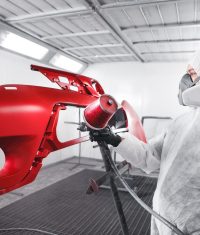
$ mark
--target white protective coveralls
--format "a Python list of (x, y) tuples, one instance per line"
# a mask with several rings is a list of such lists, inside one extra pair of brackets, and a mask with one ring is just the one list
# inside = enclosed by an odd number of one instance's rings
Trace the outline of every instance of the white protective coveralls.
[[(196, 107), (174, 120), (166, 131), (158, 137), (151, 139), (147, 145), (129, 133), (120, 135), (124, 138), (122, 141), (114, 150), (133, 165), (144, 170), (147, 173), (160, 169), (157, 186), (153, 200), (153, 209), (169, 221), (176, 225), (182, 231), (187, 234), (200, 235), (200, 108)], [(200, 106), (200, 84), (183, 92), (183, 99), (186, 105), (193, 106)], [(153, 217), (152, 216), (151, 227), (151, 235), (175, 235), (168, 227)]]

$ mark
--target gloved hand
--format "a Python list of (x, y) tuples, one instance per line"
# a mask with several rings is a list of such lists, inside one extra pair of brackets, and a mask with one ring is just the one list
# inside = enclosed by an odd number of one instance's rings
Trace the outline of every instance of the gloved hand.
[(111, 146), (117, 147), (121, 141), (123, 139), (118, 135), (113, 133), (111, 129), (108, 127), (105, 128), (101, 130), (90, 130), (89, 135), (90, 133), (90, 140), (93, 141), (104, 141), (108, 144), (113, 145)]

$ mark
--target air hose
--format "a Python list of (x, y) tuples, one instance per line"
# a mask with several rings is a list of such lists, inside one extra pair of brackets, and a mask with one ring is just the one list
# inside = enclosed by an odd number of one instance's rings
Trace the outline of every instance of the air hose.
[(123, 178), (119, 172), (113, 161), (111, 157), (109, 148), (102, 148), (102, 149), (109, 160), (110, 163), (114, 174), (118, 177), (120, 181), (123, 185), (125, 188), (134, 199), (147, 211), (157, 219), (160, 221), (177, 234), (180, 235), (187, 235), (180, 230), (174, 225), (167, 220), (152, 209), (141, 200), (137, 195), (130, 187), (127, 183)]

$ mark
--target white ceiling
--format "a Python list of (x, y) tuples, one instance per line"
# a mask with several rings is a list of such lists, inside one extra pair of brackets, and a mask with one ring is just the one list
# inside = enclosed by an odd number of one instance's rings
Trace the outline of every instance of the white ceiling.
[(47, 43), (69, 55), (88, 63), (108, 62), (119, 61), (141, 61), (145, 62), (154, 61), (184, 61), (188, 59), (196, 49), (200, 49), (200, 0), (131, 0), (133, 1), (115, 0), (0, 0), (0, 12), (1, 22), (5, 24), (16, 28), (38, 39), (42, 42)]

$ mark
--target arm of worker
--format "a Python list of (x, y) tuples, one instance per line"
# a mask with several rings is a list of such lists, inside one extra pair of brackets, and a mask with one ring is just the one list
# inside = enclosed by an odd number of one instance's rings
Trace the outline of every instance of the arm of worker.
[(162, 150), (165, 134), (165, 133), (162, 134), (150, 140), (147, 144), (139, 140), (134, 136), (129, 133), (120, 134), (122, 140), (118, 146), (117, 147), (113, 147), (114, 151), (115, 151), (134, 166), (143, 170), (148, 174), (160, 168), (160, 163)]

